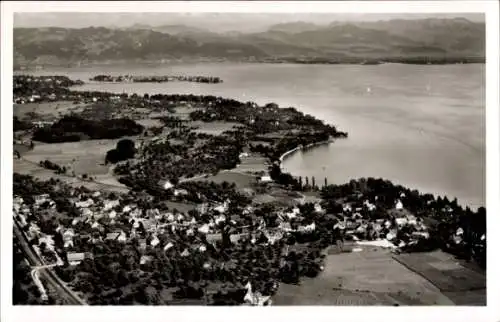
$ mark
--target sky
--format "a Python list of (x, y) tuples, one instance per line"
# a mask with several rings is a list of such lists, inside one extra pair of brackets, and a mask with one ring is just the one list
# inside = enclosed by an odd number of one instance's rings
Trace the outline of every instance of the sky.
[(484, 22), (484, 15), (463, 13), (457, 14), (419, 14), (403, 13), (381, 14), (367, 14), (353, 13), (349, 14), (329, 13), (325, 14), (311, 13), (288, 14), (262, 13), (83, 13), (79, 12), (55, 13), (47, 12), (43, 13), (14, 13), (14, 27), (53, 27), (80, 28), (93, 26), (114, 27), (124, 28), (137, 24), (147, 24), (152, 26), (167, 25), (175, 25), (179, 24), (207, 29), (214, 32), (226, 32), (230, 31), (249, 32), (263, 31), (273, 24), (300, 21), (322, 24), (326, 24), (336, 21), (371, 21), (397, 19), (447, 18), (462, 17), (472, 21)]

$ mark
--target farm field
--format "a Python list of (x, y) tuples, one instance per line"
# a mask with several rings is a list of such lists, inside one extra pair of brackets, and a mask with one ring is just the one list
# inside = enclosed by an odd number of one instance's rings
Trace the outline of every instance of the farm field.
[(57, 101), (59, 102), (38, 103), (14, 104), (13, 109), (13, 115), (18, 117), (22, 119), (32, 113), (50, 117), (58, 117), (73, 112), (77, 113), (83, 111), (85, 104), (74, 104), (70, 101)]
[(419, 275), (411, 271), (393, 259), (389, 251), (372, 247), (362, 247), (364, 251), (353, 253), (343, 253), (327, 256), (325, 262), (325, 270), (317, 277), (313, 279), (305, 279), (300, 286), (282, 284), (274, 299), (275, 305), (453, 305), (452, 301), (442, 294), (438, 288)]
[(213, 177), (213, 175), (206, 178), (201, 178), (197, 180), (202, 181), (212, 181), (216, 183), (221, 183), (225, 181), (229, 183), (235, 183), (238, 189), (242, 189), (249, 188), (255, 185), (256, 181), (255, 177), (249, 174), (241, 173), (233, 171), (221, 171)]
[(231, 130), (236, 126), (241, 125), (240, 123), (232, 122), (224, 122), (220, 121), (212, 122), (208, 122), (194, 121), (196, 122), (191, 122), (191, 124), (190, 125), (194, 127), (199, 127), (193, 132), (199, 133), (203, 133), (213, 135), (221, 135), (223, 132)]
[[(43, 180), (48, 180), (53, 177), (58, 178), (72, 185), (77, 186), (82, 185), (90, 189), (103, 189), (120, 192), (125, 192), (129, 189), (119, 182), (112, 174), (108, 166), (104, 164), (104, 159), (107, 151), (114, 148), (119, 140), (94, 140), (75, 142), (46, 144), (37, 142), (33, 150), (22, 151), (23, 160), (14, 159), (14, 172), (32, 175)], [(38, 165), (40, 161), (48, 160), (62, 166), (67, 168), (67, 175), (58, 175), (52, 170), (45, 169)], [(94, 177), (94, 182), (85, 181), (72, 177), (73, 171), (76, 176), (81, 176), (84, 174)]]
[(485, 274), (462, 265), (450, 255), (440, 251), (436, 251), (429, 253), (421, 253), (403, 254), (393, 257), (398, 261), (416, 273), (424, 277), (432, 283), (458, 305), (486, 305), (486, 278)]
[(262, 172), (267, 172), (269, 167), (267, 158), (263, 157), (253, 156), (249, 156), (251, 157), (244, 157), (240, 158), (241, 163), (237, 165), (236, 170), (243, 172), (253, 172), (257, 173)]
[(37, 163), (41, 161), (48, 160), (61, 166), (65, 166), (70, 169), (68, 173), (74, 171), (77, 176), (85, 173), (89, 175), (100, 175), (108, 173), (108, 166), (104, 165), (105, 156), (108, 150), (113, 149), (119, 140), (116, 140), (92, 140), (75, 142), (46, 144), (38, 142), (33, 150), (27, 152), (22, 156), (27, 160)]

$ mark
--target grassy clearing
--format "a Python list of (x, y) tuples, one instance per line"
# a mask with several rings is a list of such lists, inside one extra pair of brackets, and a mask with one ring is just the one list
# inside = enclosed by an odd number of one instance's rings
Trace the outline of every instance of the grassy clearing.
[(186, 106), (178, 106), (176, 107), (175, 108), (175, 112), (173, 113), (169, 113), (168, 115), (177, 117), (183, 120), (190, 120), (190, 113), (197, 111), (205, 110), (202, 108), (193, 108)]
[(18, 117), (22, 119), (32, 113), (35, 113), (43, 116), (56, 117), (72, 113), (73, 112), (77, 113), (83, 111), (86, 105), (84, 104), (74, 104), (70, 101), (60, 101), (56, 102), (35, 103), (19, 104), (14, 104), (13, 109), (13, 115)]
[(190, 125), (198, 128), (193, 132), (202, 133), (213, 135), (220, 135), (224, 132), (230, 130), (232, 130), (234, 126), (242, 125), (242, 124), (234, 122), (224, 122), (220, 121), (212, 122), (205, 122), (198, 121), (190, 123), (192, 124)]
[(335, 255), (327, 255), (325, 263), (325, 270), (317, 277), (313, 279), (305, 279), (300, 286), (286, 285), (281, 285), (275, 300), (275, 304), (292, 305), (388, 305), (396, 304), (403, 305), (452, 305), (453, 303), (429, 282), (420, 276), (407, 269), (392, 258), (390, 252), (376, 248), (363, 247), (363, 251), (355, 253), (343, 253)]
[(251, 172), (253, 173), (264, 172), (264, 173), (268, 171), (269, 166), (267, 158), (263, 157), (255, 156), (252, 156), (248, 157), (244, 157), (240, 158), (241, 163), (237, 165), (236, 170), (244, 172)]
[(154, 127), (162, 127), (163, 125), (163, 124), (160, 120), (156, 119), (148, 118), (143, 119), (135, 120), (135, 122), (145, 127), (145, 128)]
[(237, 188), (242, 189), (246, 188), (250, 188), (254, 186), (256, 182), (256, 178), (252, 175), (235, 172), (229, 171), (220, 171), (217, 175), (198, 179), (201, 181), (212, 181), (216, 183), (221, 183), (225, 181), (231, 184), (232, 183), (236, 184)]
[(188, 203), (178, 202), (167, 201), (166, 204), (170, 211), (171, 210), (177, 209), (178, 211), (186, 213), (191, 210), (196, 209), (197, 205)]
[[(37, 143), (34, 149), (26, 152), (22, 155), (25, 160), (20, 160), (14, 159), (14, 171), (25, 174), (29, 174), (43, 180), (47, 180), (53, 177), (58, 178), (74, 186), (78, 186), (82, 185), (90, 189), (100, 190), (105, 189), (111, 191), (124, 192), (129, 191), (127, 187), (117, 181), (110, 170), (109, 166), (104, 164), (105, 155), (108, 150), (113, 149), (118, 141), (118, 140), (94, 140), (66, 143), (49, 144)], [(56, 175), (54, 171), (45, 169), (39, 166), (38, 163), (44, 160), (49, 160), (61, 166), (68, 168), (67, 175)], [(71, 177), (73, 171), (77, 177), (86, 174), (95, 178), (93, 182), (83, 181), (77, 178)]]
[(100, 175), (107, 174), (109, 170), (108, 166), (104, 165), (105, 156), (107, 151), (114, 148), (119, 140), (90, 140), (88, 141), (72, 142), (64, 143), (50, 144), (36, 143), (34, 149), (25, 153), (23, 157), (28, 160), (37, 163), (44, 160), (49, 160), (61, 166), (65, 166), (70, 169), (68, 173), (74, 171), (76, 175), (86, 174), (91, 175)]

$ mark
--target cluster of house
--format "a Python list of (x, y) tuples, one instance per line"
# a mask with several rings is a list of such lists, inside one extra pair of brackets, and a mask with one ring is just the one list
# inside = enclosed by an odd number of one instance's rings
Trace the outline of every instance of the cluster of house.
[[(207, 242), (215, 244), (223, 239), (219, 224), (229, 221), (227, 216), (230, 200), (217, 204), (202, 203), (197, 209), (200, 214), (211, 214), (210, 220), (204, 222), (183, 213), (163, 212), (156, 209), (142, 210), (135, 204), (118, 199), (113, 200), (102, 197), (100, 192), (79, 195), (74, 201), (75, 207), (79, 209), (80, 215), (72, 220), (70, 227), (57, 226), (56, 232), (61, 234), (69, 263), (74, 265), (93, 255), (77, 251), (82, 243), (97, 243), (110, 240), (126, 243), (132, 238), (138, 238), (140, 249), (162, 247), (165, 251), (176, 247), (176, 237), (166, 241), (163, 236), (178, 233), (188, 236), (204, 235)], [(380, 246), (397, 248), (406, 246), (403, 240), (394, 245), (399, 230), (405, 226), (412, 226), (410, 244), (429, 237), (427, 229), (423, 222), (405, 210), (400, 199), (395, 205), (392, 219), (368, 219), (362, 212), (376, 210), (375, 205), (366, 200), (359, 204), (345, 204), (342, 214), (337, 214), (338, 221), (332, 229), (337, 229), (358, 242), (369, 241)], [(267, 238), (267, 243), (272, 244), (281, 239), (288, 233), (293, 232), (309, 233), (316, 230), (316, 222), (296, 220), (303, 218), (299, 206), (278, 211), (279, 226), (273, 229), (267, 228), (262, 218), (256, 218), (256, 228), (252, 232), (249, 226), (239, 226), (238, 217), (232, 216), (230, 222), (233, 227), (238, 227), (230, 235), (231, 243), (237, 243), (243, 237), (249, 238), (252, 243), (257, 242), (258, 233), (263, 233)], [(32, 212), (36, 212), (41, 206), (55, 208), (55, 203), (46, 195), (35, 196), (35, 203), (31, 208), (23, 203), (22, 198), (16, 197), (14, 201), (14, 216), (22, 227), (29, 226), (25, 231), (30, 240), (37, 238), (40, 245), (43, 241), (49, 250), (54, 250), (53, 236), (44, 235), (34, 220), (28, 222), (27, 218)], [(193, 251), (206, 251), (206, 245), (199, 243), (178, 250), (181, 256), (187, 256)], [(251, 206), (247, 206), (241, 215), (251, 215), (255, 209)], [(324, 215), (325, 211), (317, 201), (315, 211)], [(152, 259), (144, 255), (141, 260), (142, 265)]]
[[(340, 220), (334, 227), (344, 232), (345, 236), (350, 236), (353, 240), (361, 244), (370, 244), (392, 248), (399, 248), (418, 243), (421, 239), (427, 239), (430, 237), (428, 229), (422, 220), (405, 209), (402, 200), (398, 199), (395, 204), (393, 209), (389, 210), (385, 218), (370, 219), (370, 217), (365, 214), (376, 210), (376, 205), (367, 200), (362, 201), (362, 204), (345, 204), (343, 210)], [(406, 227), (406, 242), (397, 238), (401, 234), (398, 234)], [(403, 198), (404, 194), (399, 197)]]
[(38, 239), (38, 242), (33, 248), (40, 258), (44, 258), (40, 248), (43, 243), (45, 246), (45, 251), (50, 253), (56, 259), (54, 263), (44, 263), (49, 264), (63, 265), (63, 261), (59, 256), (55, 250), (53, 236), (51, 235), (44, 234), (36, 222), (28, 219), (32, 213), (37, 211), (43, 204), (47, 204), (51, 208), (55, 208), (55, 204), (53, 200), (51, 200), (47, 194), (35, 196), (35, 204), (31, 207), (27, 205), (21, 197), (15, 197), (13, 201), (13, 213), (14, 219), (17, 223), (25, 232), (27, 239), (31, 242)]
[[(142, 210), (135, 204), (116, 199), (112, 200), (103, 197), (99, 191), (87, 194), (81, 194), (72, 200), (80, 215), (74, 218), (69, 226), (63, 227), (60, 223), (54, 232), (61, 234), (67, 256), (66, 261), (72, 265), (76, 265), (86, 258), (92, 258), (92, 254), (81, 252), (82, 244), (87, 243), (95, 244), (108, 240), (113, 240), (123, 243), (127, 243), (133, 238), (138, 238), (140, 251), (149, 248), (162, 247), (164, 251), (178, 247), (176, 237), (166, 240), (164, 236), (173, 236), (173, 232), (187, 236), (204, 235), (208, 243), (214, 244), (222, 239), (222, 233), (219, 227), (220, 222), (227, 221), (227, 212), (230, 201), (217, 204), (203, 204), (198, 207), (201, 214), (211, 212), (212, 218), (206, 222), (201, 222), (184, 213), (162, 212), (157, 209)], [(14, 215), (22, 227), (29, 226), (25, 231), (29, 240), (33, 241), (37, 239), (39, 246), (43, 241), (49, 250), (54, 251), (54, 236), (45, 234), (41, 231), (36, 219), (28, 220), (29, 214), (49, 209), (55, 210), (56, 206), (54, 201), (50, 199), (49, 195), (44, 194), (35, 196), (35, 202), (31, 207), (23, 203), (22, 198), (16, 197), (14, 201)], [(205, 251), (207, 245), (200, 242), (178, 249), (180, 256), (188, 256), (194, 251)], [(242, 228), (239, 233), (230, 234), (231, 243), (237, 243), (242, 237), (251, 237), (252, 243), (256, 242), (257, 237)], [(282, 237), (279, 233), (272, 231), (266, 231), (270, 244)], [(151, 256), (143, 255), (140, 264), (144, 264), (151, 260)], [(253, 211), (253, 207), (247, 207), (243, 213), (248, 214)], [(236, 225), (234, 219), (231, 224)]]

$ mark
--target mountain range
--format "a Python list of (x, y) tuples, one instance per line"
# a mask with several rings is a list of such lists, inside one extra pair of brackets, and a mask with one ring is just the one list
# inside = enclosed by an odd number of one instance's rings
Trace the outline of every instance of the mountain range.
[(55, 27), (33, 28), (14, 28), (14, 62), (16, 67), (34, 64), (39, 65), (50, 64), (54, 65), (93, 62), (179, 60), (193, 59), (243, 61), (284, 61), (355, 62), (366, 60), (383, 60), (412, 59), (424, 57), (428, 59), (485, 58), (485, 24), (481, 22), (473, 22), (463, 18), (446, 19), (430, 18), (429, 19), (407, 20), (400, 19), (381, 21), (353, 22), (336, 22), (320, 25), (307, 22), (296, 22), (276, 24), (262, 32), (243, 33), (239, 32), (224, 32), (218, 33), (198, 27), (178, 24), (152, 26), (145, 24), (136, 24), (129, 27), (114, 28), (92, 27), (78, 29)]

